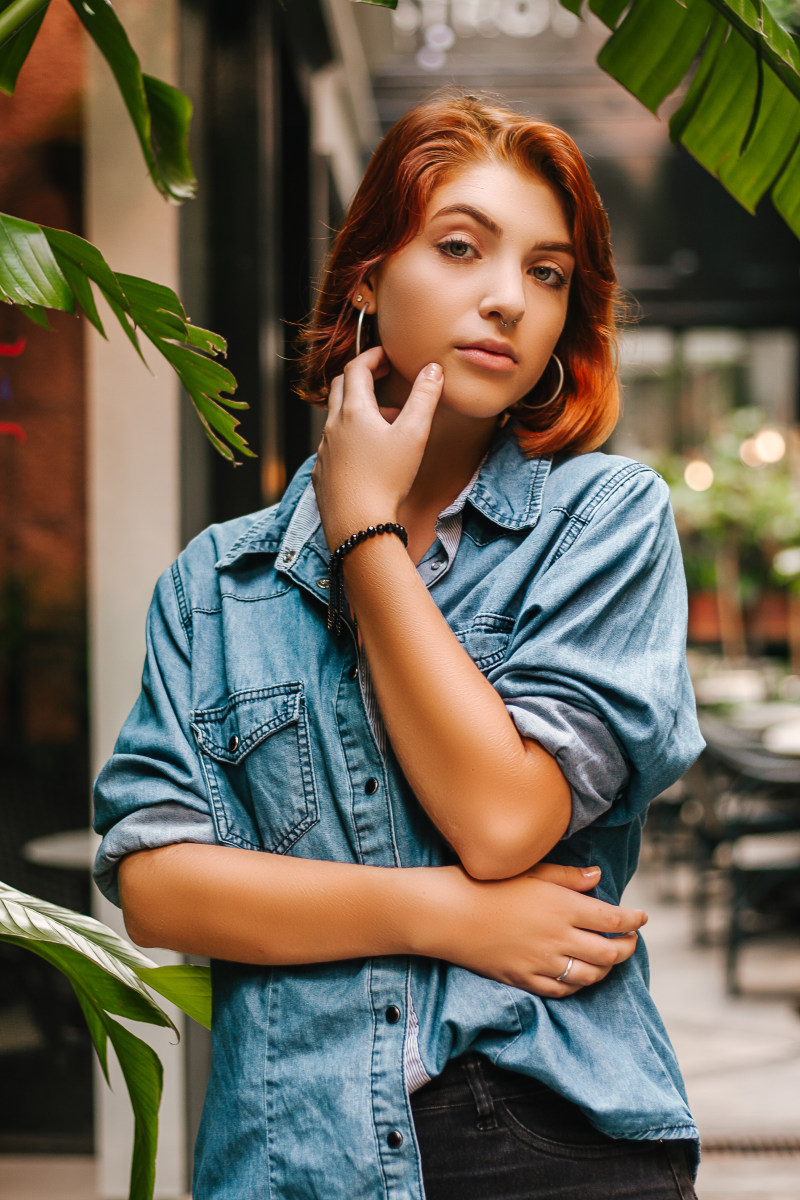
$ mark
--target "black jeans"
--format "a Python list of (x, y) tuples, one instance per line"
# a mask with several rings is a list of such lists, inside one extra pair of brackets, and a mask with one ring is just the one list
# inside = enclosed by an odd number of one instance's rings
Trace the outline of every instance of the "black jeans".
[(696, 1200), (690, 1164), (690, 1144), (683, 1141), (634, 1141), (609, 1138), (593, 1128), (577, 1107), (536, 1080), (495, 1067), (480, 1055), (469, 1055), (450, 1063), (442, 1075), (412, 1095), (411, 1102), (420, 1147), (427, 1200)]

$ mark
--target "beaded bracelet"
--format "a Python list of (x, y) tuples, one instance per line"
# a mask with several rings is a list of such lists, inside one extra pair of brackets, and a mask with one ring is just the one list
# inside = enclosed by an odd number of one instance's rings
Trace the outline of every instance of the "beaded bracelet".
[(330, 556), (329, 569), (329, 592), (327, 626), (329, 630), (333, 629), (337, 636), (341, 633), (344, 593), (342, 573), (342, 565), (344, 557), (359, 544), (375, 536), (388, 533), (398, 536), (406, 548), (408, 544), (408, 535), (404, 526), (395, 522), (385, 522), (358, 531), (345, 540)]

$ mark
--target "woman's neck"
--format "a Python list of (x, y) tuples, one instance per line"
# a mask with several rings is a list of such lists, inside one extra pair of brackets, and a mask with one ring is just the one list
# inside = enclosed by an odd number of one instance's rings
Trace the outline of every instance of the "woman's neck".
[(496, 420), (474, 421), (444, 409), (437, 409), (420, 467), (411, 490), (399, 509), (399, 519), (409, 532), (409, 551), (414, 561), (418, 561), (434, 540), (436, 520), (439, 514), (453, 502), (469, 482), (489, 448), (497, 426)]

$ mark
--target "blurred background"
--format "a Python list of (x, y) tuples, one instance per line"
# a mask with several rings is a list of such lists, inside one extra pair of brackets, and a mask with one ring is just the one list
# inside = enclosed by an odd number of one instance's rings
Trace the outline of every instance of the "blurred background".
[[(181, 86), (193, 100), (192, 155), (200, 186), (198, 198), (177, 211), (160, 201), (147, 180), (118, 93), (66, 2), (54, 0), (13, 100), (0, 95), (0, 211), (81, 233), (100, 246), (111, 266), (176, 287), (193, 322), (224, 334), (246, 412), (242, 430), (259, 456), (234, 470), (211, 450), (169, 371), (154, 360), (149, 371), (111, 329), (108, 343), (70, 316), (54, 313), (52, 333), (35, 327), (15, 308), (0, 311), (0, 880), (112, 922), (117, 916), (89, 892), (88, 791), (139, 688), (144, 617), (154, 580), (185, 542), (205, 525), (271, 503), (319, 439), (319, 417), (293, 395), (293, 332), (310, 308), (312, 282), (374, 144), (406, 109), (444, 83), (495, 92), (522, 110), (556, 122), (577, 139), (608, 209), (630, 316), (620, 341), (624, 415), (607, 449), (652, 462), (671, 484), (690, 590), (690, 660), (709, 749), (692, 773), (654, 805), (637, 897), (650, 907), (655, 988), (680, 1054), (709, 1149), (705, 1196), (797, 1196), (800, 1176), (800, 561), (800, 245), (766, 202), (753, 218), (667, 137), (666, 128), (595, 65), (603, 30), (546, 0), (399, 0), (396, 12), (329, 0), (121, 0), (115, 5), (146, 70)], [(44, 1193), (33, 1165), (57, 1164), (59, 1196), (127, 1196), (130, 1126), (126, 1099), (94, 1085), (91, 1047), (70, 989), (48, 965), (0, 943), (0, 1191), (11, 1200)], [(183, 1196), (208, 1057), (205, 1034), (193, 1025), (179, 1047), (158, 1043), (167, 1067), (157, 1195)]]

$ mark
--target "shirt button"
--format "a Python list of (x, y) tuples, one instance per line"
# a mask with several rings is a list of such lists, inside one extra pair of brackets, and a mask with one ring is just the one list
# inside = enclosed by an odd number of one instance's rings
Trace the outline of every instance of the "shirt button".
[(371, 776), (365, 783), (365, 791), (367, 795), (372, 795), (376, 793), (380, 784), (377, 779)]
[(395, 1024), (401, 1019), (401, 1011), (399, 1007), (393, 1004), (387, 1007), (385, 1014), (387, 1022), (391, 1024)]
[(445, 564), (440, 560), (433, 560), (430, 565), (432, 571), (437, 571)]
[(403, 1134), (398, 1130), (391, 1130), (387, 1137), (387, 1143), (391, 1149), (399, 1149), (403, 1143)]
[(324, 577), (317, 580), (317, 586), (322, 589), (329, 589), (330, 585), (330, 581), (328, 577)]
[(234, 734), (229, 738), (228, 745), (229, 751), (233, 753), (238, 749), (239, 744), (239, 740), (238, 736)]
[(287, 565), (293, 563), (297, 556), (297, 552), (293, 550), (288, 550), (282, 553), (282, 562)]
[(348, 672), (348, 676), (350, 680), (357, 680), (359, 672), (357, 664), (353, 664)]

